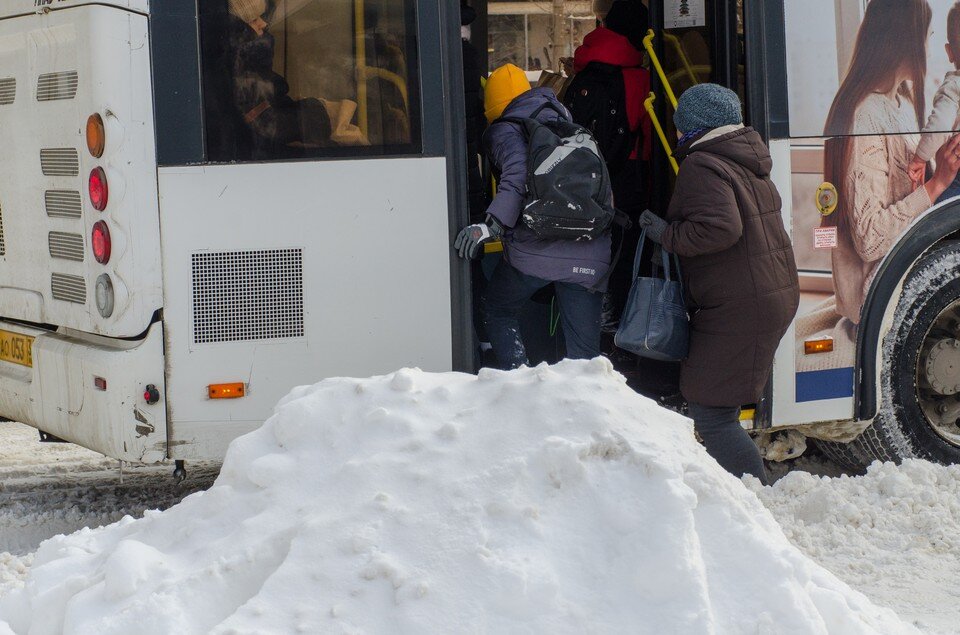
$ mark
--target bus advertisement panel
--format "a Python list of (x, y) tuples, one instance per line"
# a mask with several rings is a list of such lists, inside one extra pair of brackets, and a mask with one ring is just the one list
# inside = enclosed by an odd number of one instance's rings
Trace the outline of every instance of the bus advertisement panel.
[[(935, 204), (960, 193), (960, 181), (953, 183), (958, 159), (949, 131), (956, 130), (960, 89), (960, 11), (952, 0), (795, 0), (785, 4), (791, 141), (793, 236), (803, 292), (795, 330), (796, 403), (852, 398), (857, 340), (864, 301), (880, 265), (906, 229)], [(833, 16), (832, 25), (824, 23), (824, 16)]]

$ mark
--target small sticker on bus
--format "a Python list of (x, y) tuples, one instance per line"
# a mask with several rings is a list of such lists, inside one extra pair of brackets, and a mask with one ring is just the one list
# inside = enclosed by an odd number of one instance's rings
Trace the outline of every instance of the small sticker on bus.
[(814, 228), (814, 249), (832, 249), (838, 247), (838, 238), (837, 227), (833, 226), (834, 227), (818, 227)]

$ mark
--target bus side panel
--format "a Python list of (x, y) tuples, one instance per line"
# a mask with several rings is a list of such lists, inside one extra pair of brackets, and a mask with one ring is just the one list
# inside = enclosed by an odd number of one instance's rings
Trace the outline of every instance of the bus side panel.
[[(875, 42), (891, 35), (870, 30), (910, 8), (905, 4), (873, 4), (832, 0), (785, 0), (783, 10), (791, 139), (777, 142), (788, 146), (777, 153), (776, 162), (790, 167), (778, 171), (777, 183), (784, 195), (801, 282), (801, 305), (791, 333), (791, 347), (781, 347), (777, 368), (774, 426), (855, 419), (855, 391), (862, 369), (857, 353), (865, 321), (865, 300), (883, 263), (902, 236), (933, 205), (924, 188), (918, 188), (908, 168), (917, 154), (922, 130), (932, 114), (938, 89), (956, 69), (945, 49), (945, 29), (953, 0), (931, 0), (920, 12), (931, 11), (932, 32), (925, 48), (926, 85), (905, 87), (900, 93), (857, 92), (864, 77), (882, 78), (895, 86), (896, 68), (872, 67), (874, 56), (853, 54), (858, 42)], [(939, 128), (954, 125), (955, 117), (937, 117)], [(923, 132), (953, 133), (948, 128)], [(793, 381), (788, 377), (787, 365), (792, 365)], [(879, 16), (884, 11), (894, 12), (894, 16)], [(869, 11), (876, 19), (865, 19)]]
[[(293, 387), (335, 376), (365, 376), (387, 373), (402, 367), (419, 367), (428, 371), (450, 371), (452, 363), (449, 240), (445, 158), (404, 158), (161, 168), (160, 174), (165, 300), (164, 318), (167, 341), (167, 391), (171, 458), (186, 459), (220, 456), (232, 438), (261, 424), (271, 413), (275, 403)], [(209, 384), (243, 382), (246, 396), (234, 399), (209, 399)]]
[[(803, 351), (798, 348), (797, 323), (795, 319), (781, 342), (776, 355), (773, 376), (773, 411), (772, 422), (775, 427), (816, 422), (847, 420), (852, 417), (854, 405), (852, 388), (848, 396), (831, 399), (805, 400), (802, 386), (799, 395), (797, 389), (799, 361)], [(790, 140), (772, 140), (770, 146), (774, 166), (771, 176), (782, 197), (784, 224), (793, 241), (796, 250), (805, 251), (808, 247), (799, 243), (808, 240), (812, 228), (805, 227), (810, 218), (803, 218), (804, 213), (809, 216), (813, 198), (806, 184), (807, 176), (803, 171), (808, 163), (801, 154), (794, 163), (795, 148)], [(827, 276), (803, 270), (800, 274), (801, 286), (801, 305), (798, 315), (803, 314), (818, 303), (831, 285)], [(813, 174), (814, 190), (822, 179), (821, 174)]]

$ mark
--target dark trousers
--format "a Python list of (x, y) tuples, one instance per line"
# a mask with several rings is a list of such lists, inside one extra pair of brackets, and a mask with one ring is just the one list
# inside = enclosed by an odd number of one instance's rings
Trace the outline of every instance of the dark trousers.
[(745, 474), (751, 474), (760, 480), (765, 486), (768, 482), (763, 462), (758, 447), (739, 423), (740, 407), (712, 407), (689, 403), (689, 415), (693, 419), (695, 429), (703, 441), (707, 451), (723, 468), (738, 478)]
[[(526, 351), (521, 337), (519, 316), (524, 304), (539, 290), (552, 282), (521, 273), (502, 259), (497, 266), (488, 285), (481, 304), (481, 313), (486, 332), (501, 367), (512, 369), (528, 363)], [(554, 283), (566, 348), (566, 357), (573, 359), (592, 359), (600, 354), (600, 330), (601, 294), (589, 291), (580, 285), (561, 282)]]

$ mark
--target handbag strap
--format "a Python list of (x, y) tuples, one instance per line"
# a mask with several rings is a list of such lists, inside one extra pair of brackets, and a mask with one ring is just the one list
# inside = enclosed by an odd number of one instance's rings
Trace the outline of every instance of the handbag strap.
[(642, 254), (644, 249), (646, 236), (646, 229), (644, 228), (641, 233), (637, 246), (633, 268), (633, 275), (632, 280), (634, 280), (638, 277), (640, 264), (642, 259)]
[[(680, 265), (679, 258), (675, 253), (671, 254), (664, 249), (661, 244), (660, 248), (665, 280), (672, 283), (673, 279), (671, 272), (670, 260), (672, 255), (675, 276), (677, 281), (681, 282)], [(639, 273), (639, 269), (646, 241), (646, 229), (644, 228), (639, 239), (636, 252), (633, 269), (633, 276), (632, 280), (637, 280)], [(682, 283), (680, 289), (682, 300), (685, 296)]]
[(664, 278), (668, 283), (673, 281), (671, 274), (670, 259), (670, 255), (664, 247), (660, 244), (660, 252), (662, 265), (664, 273)]
[[(666, 282), (674, 281), (671, 275), (670, 257), (673, 256), (675, 269), (679, 280), (679, 258), (674, 254), (670, 254), (661, 246), (660, 248), (662, 265)], [(633, 279), (637, 278), (639, 274), (639, 270), (646, 241), (646, 229), (643, 229), (638, 242), (633, 269)]]

